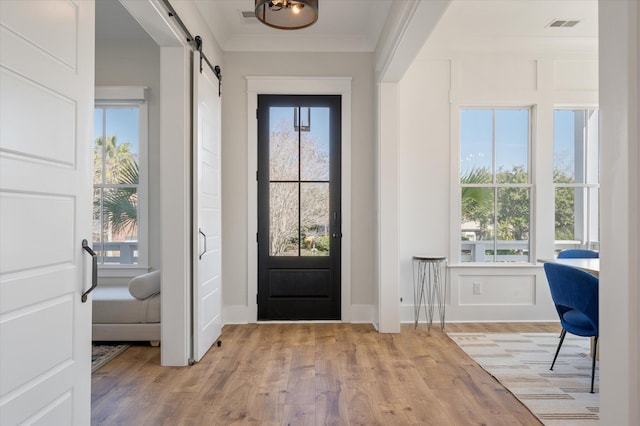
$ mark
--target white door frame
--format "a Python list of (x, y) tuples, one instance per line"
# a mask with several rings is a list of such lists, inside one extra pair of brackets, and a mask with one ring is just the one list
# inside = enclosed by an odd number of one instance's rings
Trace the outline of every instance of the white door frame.
[(123, 5), (160, 47), (161, 89), (160, 122), (161, 212), (162, 277), (161, 288), (162, 299), (161, 312), (161, 366), (187, 366), (190, 355), (190, 323), (191, 235), (191, 130), (190, 47), (185, 43), (179, 27), (169, 17), (160, 0), (119, 0)]
[(341, 159), (342, 175), (341, 201), (342, 205), (341, 290), (341, 322), (351, 322), (351, 81), (351, 77), (247, 77), (247, 127), (248, 131), (247, 144), (247, 201), (248, 211), (247, 234), (247, 278), (248, 282), (246, 322), (257, 322), (258, 259), (256, 242), (258, 214), (257, 197), (258, 192), (256, 179), (257, 163), (257, 120), (256, 115), (258, 94), (267, 94), (342, 95), (341, 111), (342, 129), (341, 133), (342, 143)]

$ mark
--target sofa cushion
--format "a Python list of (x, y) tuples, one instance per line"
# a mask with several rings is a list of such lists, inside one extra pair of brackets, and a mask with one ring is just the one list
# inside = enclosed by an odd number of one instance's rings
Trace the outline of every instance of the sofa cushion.
[(156, 323), (160, 323), (160, 295), (151, 296), (143, 300), (138, 300), (131, 295), (126, 287), (97, 287), (93, 293), (93, 315), (92, 322), (95, 324), (133, 324)]
[(129, 287), (129, 291), (132, 296), (139, 300), (143, 300), (153, 295), (160, 293), (160, 288), (161, 282), (160, 275), (160, 271), (156, 270), (145, 274), (139, 275), (130, 280)]

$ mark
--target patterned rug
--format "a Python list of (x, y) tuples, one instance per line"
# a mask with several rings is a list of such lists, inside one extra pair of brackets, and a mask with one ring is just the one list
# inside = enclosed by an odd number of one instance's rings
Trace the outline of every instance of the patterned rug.
[(596, 363), (595, 394), (590, 393), (591, 368), (590, 339), (567, 334), (553, 371), (549, 370), (559, 339), (559, 333), (448, 333), (449, 337), (461, 347), (469, 356), (494, 377), (522, 402), (543, 424), (551, 426), (586, 425), (597, 425), (599, 416), (598, 366)]
[(92, 355), (91, 372), (94, 373), (106, 364), (115, 358), (126, 350), (130, 345), (126, 344), (92, 344)]

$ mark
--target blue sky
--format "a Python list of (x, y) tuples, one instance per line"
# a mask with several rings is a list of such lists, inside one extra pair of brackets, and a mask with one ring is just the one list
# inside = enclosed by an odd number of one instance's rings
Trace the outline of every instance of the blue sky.
[(561, 168), (564, 173), (575, 175), (575, 125), (575, 116), (576, 112), (572, 110), (554, 110), (554, 165)]
[(460, 173), (464, 175), (474, 169), (483, 168), (493, 169), (494, 110), (495, 113), (496, 168), (510, 170), (515, 166), (523, 166), (526, 170), (528, 166), (529, 109), (466, 109), (461, 111), (460, 155), (461, 167)]
[[(460, 172), (464, 175), (475, 168), (486, 167), (492, 169), (494, 119), (492, 109), (465, 109), (461, 111), (460, 156), (461, 167)], [(514, 166), (519, 165), (527, 167), (528, 161), (528, 147), (529, 109), (495, 109), (496, 166), (509, 170)], [(554, 109), (554, 164), (564, 166), (565, 172), (574, 172), (575, 142), (575, 127), (576, 113), (581, 115), (582, 111)]]
[[(106, 132), (107, 136), (116, 135), (118, 143), (131, 142), (130, 151), (136, 155), (138, 154), (139, 139), (138, 126), (138, 109), (127, 107), (107, 107), (106, 118), (107, 127)], [(97, 107), (94, 112), (94, 140), (102, 136), (103, 132), (102, 125), (102, 116), (103, 108)]]

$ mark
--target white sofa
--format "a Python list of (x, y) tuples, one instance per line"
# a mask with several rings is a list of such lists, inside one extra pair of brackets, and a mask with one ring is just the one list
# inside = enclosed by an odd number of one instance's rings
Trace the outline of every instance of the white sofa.
[(93, 292), (93, 316), (92, 323), (93, 341), (150, 341), (151, 345), (158, 346), (160, 339), (160, 315), (161, 301), (160, 290), (161, 276), (159, 270), (134, 277), (129, 283), (128, 287), (97, 287)]

